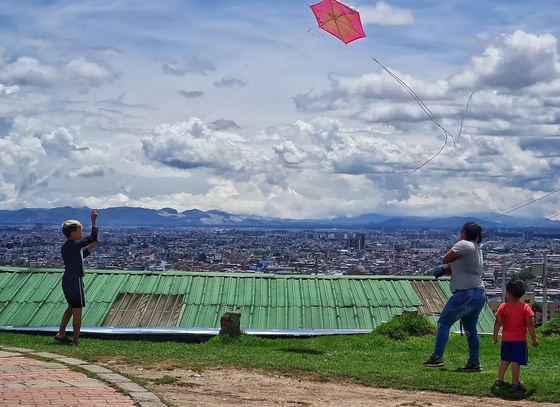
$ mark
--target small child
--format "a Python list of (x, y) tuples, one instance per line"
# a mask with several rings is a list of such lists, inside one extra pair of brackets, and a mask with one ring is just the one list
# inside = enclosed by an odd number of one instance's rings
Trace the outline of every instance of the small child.
[(494, 327), (493, 340), (495, 345), (498, 341), (498, 332), (502, 326), (501, 362), (498, 369), (498, 376), (495, 382), (495, 386), (505, 386), (504, 375), (511, 363), (512, 381), (512, 387), (523, 387), (523, 382), (519, 380), (520, 374), (520, 365), (527, 365), (528, 361), (528, 352), (526, 335), (528, 331), (531, 337), (533, 346), (538, 346), (533, 319), (534, 313), (529, 305), (518, 300), (525, 294), (525, 283), (521, 280), (513, 280), (507, 283), (505, 297), (507, 302), (500, 304), (496, 312), (496, 318)]
[[(97, 213), (93, 210), (91, 214), (92, 230), (91, 235), (82, 238), (82, 224), (76, 220), (67, 220), (62, 226), (62, 232), (68, 238), (61, 248), (61, 254), (64, 262), (65, 268), (62, 280), (62, 287), (68, 306), (62, 317), (59, 330), (54, 339), (60, 342), (67, 343), (71, 343), (75, 346), (79, 346), (79, 339), (82, 317), (82, 309), (85, 305), (85, 298), (83, 281), (84, 273), (83, 259), (91, 254), (91, 252), (98, 242), (98, 229), (96, 225)], [(73, 316), (73, 337), (71, 341), (66, 334), (66, 328), (69, 322)]]

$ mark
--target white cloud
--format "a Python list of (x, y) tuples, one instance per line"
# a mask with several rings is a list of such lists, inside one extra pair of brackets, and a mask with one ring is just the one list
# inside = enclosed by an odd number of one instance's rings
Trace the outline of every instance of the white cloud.
[[(84, 57), (80, 57), (73, 59), (66, 64), (52, 65), (44, 63), (33, 57), (25, 56), (21, 56), (14, 61), (0, 65), (0, 79), (6, 83), (11, 83), (15, 86), (20, 85), (26, 85), (42, 87), (51, 87), (59, 85), (66, 85), (90, 88), (91, 87), (98, 87), (111, 82), (119, 76), (109, 68), (87, 61)], [(12, 86), (12, 90), (17, 89)]]
[(407, 25), (414, 24), (414, 17), (412, 11), (409, 9), (405, 9), (383, 2), (378, 2), (373, 6), (361, 6), (359, 9), (361, 20), (363, 25), (372, 24), (376, 24), (389, 26), (394, 25)]
[(472, 68), (450, 79), (452, 85), (459, 88), (506, 88), (512, 90), (517, 90), (541, 83), (548, 83), (560, 78), (560, 64), (557, 51), (557, 40), (554, 36), (549, 34), (537, 35), (518, 30), (511, 34), (502, 34), (490, 45), (486, 48), (482, 56), (472, 57)]
[(17, 85), (11, 86), (7, 86), (0, 84), (0, 94), (8, 95), (12, 93), (15, 93), (19, 91), (19, 86)]
[[(24, 6), (20, 2), (9, 0), (4, 12), (19, 24), (0, 31), (0, 177), (0, 207), (87, 205), (220, 209), (231, 212), (298, 218), (376, 213), (428, 215), (462, 213), (466, 202), (473, 211), (504, 211), (519, 201), (531, 199), (557, 187), (560, 168), (560, 81), (557, 48), (559, 10), (548, 0), (540, 7), (498, 0), (467, 5), (429, 0), (403, 8), (384, 2), (359, 7), (368, 38), (346, 46), (319, 30), (308, 30), (314, 18), (305, 4), (287, 8), (278, 3), (232, 2), (215, 9), (199, 3), (106, 0)], [(554, 195), (514, 213), (539, 216), (556, 214), (559, 199)], [(401, 79), (425, 102), (425, 112), (399, 83), (370, 59), (373, 54)], [(443, 145), (445, 135), (426, 114), (426, 110), (455, 137), (436, 158), (411, 175), (406, 175), (434, 156)], [(474, 91), (461, 136), (457, 138), (468, 97)]]

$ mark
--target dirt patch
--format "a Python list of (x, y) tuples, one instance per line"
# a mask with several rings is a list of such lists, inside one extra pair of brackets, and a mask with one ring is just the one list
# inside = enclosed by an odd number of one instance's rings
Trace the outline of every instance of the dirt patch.
[(251, 370), (233, 369), (211, 369), (200, 372), (189, 370), (177, 369), (160, 366), (156, 369), (147, 369), (121, 364), (117, 361), (110, 361), (106, 364), (112, 369), (147, 380), (146, 387), (166, 401), (180, 407), (193, 406), (199, 407), (234, 406), (275, 407), (279, 406), (286, 407), (405, 407), (438, 407), (442, 406), (469, 407), (480, 405), (491, 407), (559, 407), (556, 403), (538, 403), (520, 400), (514, 401), (495, 398), (469, 397), (422, 391), (408, 391), (367, 387), (351, 383), (322, 382), (279, 375)]

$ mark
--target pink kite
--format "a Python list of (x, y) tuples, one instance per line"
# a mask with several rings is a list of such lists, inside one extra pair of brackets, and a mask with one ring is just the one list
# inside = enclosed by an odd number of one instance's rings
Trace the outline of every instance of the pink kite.
[(316, 4), (310, 6), (317, 20), (319, 27), (337, 37), (346, 44), (358, 39), (366, 36), (363, 29), (359, 14), (355, 9), (336, 0), (324, 0)]

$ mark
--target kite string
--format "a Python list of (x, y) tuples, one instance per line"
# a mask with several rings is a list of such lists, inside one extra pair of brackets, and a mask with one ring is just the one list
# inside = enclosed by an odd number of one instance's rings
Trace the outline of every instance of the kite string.
[[(372, 56), (371, 58), (386, 72), (400, 84), (412, 97), (431, 121), (444, 132), (445, 139), (443, 144), (439, 151), (426, 161), (408, 174), (408, 176), (419, 170), (438, 156), (444, 149), (450, 137), (453, 141), (454, 148), (457, 144), (461, 135), (464, 121), (468, 108), (470, 102), (474, 93), (473, 91), (469, 97), (461, 119), (460, 130), (457, 139), (445, 128), (440, 124), (433, 113), (429, 108), (413, 90), (401, 79), (380, 62), (378, 59)], [(366, 42), (370, 55), (374, 55), (368, 42)], [(401, 169), (409, 165), (409, 164), (402, 166)]]
[[(294, 47), (295, 44), (299, 42), (301, 38), (310, 32), (313, 28), (313, 27), (308, 30), (296, 38), (293, 42), (289, 44), (275, 56), (229, 94), (199, 119), (203, 121), (224, 104), (252, 80), (261, 73), (290, 49)], [(163, 151), (161, 154), (157, 155), (153, 158), (143, 167), (120, 186), (99, 205), (97, 209), (99, 210), (106, 202), (122, 190), (126, 193), (125, 186), (131, 182), (141, 173), (155, 161), (161, 157), (164, 153)], [(171, 141), (170, 147), (176, 143), (187, 134), (185, 133), (178, 136)]]
[[(560, 191), (560, 187), (556, 188), (537, 198), (532, 199), (522, 204), (517, 205), (515, 206), (511, 209), (484, 220), (481, 222), (489, 222), (503, 216), (534, 203), (547, 197)], [(553, 218), (557, 216), (559, 215), (555, 215)]]

